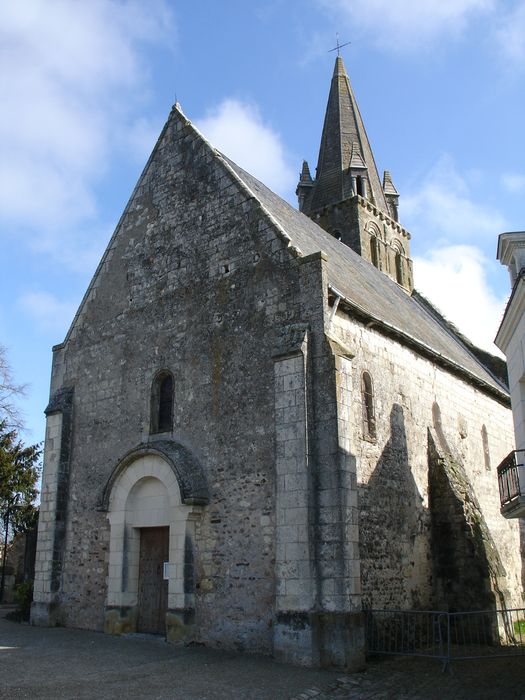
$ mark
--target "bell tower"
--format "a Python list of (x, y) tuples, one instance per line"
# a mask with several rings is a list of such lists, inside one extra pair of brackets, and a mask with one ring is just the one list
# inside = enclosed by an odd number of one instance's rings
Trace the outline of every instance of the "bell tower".
[(315, 179), (311, 175), (308, 164), (304, 160), (296, 192), (299, 200), (299, 209), (336, 237), (393, 279), (410, 294), (413, 288), (413, 274), (409, 248), (410, 234), (398, 222), (398, 205), (399, 195), (393, 183), (390, 173), (386, 170), (381, 183), (366, 132), (342, 58), (337, 56), (333, 73), (324, 122)]

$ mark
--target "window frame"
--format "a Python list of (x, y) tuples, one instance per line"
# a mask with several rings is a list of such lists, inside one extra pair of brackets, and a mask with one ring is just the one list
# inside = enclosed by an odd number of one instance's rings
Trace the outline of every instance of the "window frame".
[[(173, 428), (174, 406), (174, 378), (171, 371), (164, 369), (157, 372), (154, 377), (151, 387), (150, 398), (150, 434), (155, 434), (172, 432)], [(165, 388), (168, 381), (170, 384), (167, 397)]]
[(366, 369), (361, 373), (361, 389), (363, 438), (374, 443), (377, 439), (377, 432), (375, 406), (373, 383), (371, 375)]

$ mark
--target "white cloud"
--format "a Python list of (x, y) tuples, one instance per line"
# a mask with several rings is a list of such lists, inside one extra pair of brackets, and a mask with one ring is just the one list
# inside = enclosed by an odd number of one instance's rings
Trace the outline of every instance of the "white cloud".
[(55, 232), (57, 249), (70, 241), (63, 233), (96, 213), (92, 187), (100, 181), (118, 144), (113, 135), (116, 123), (124, 141), (128, 131), (131, 142), (136, 141), (137, 124), (133, 121), (133, 109), (145, 93), (146, 69), (138, 51), (143, 42), (167, 43), (173, 40), (173, 22), (166, 0), (157, 0), (144, 4), (136, 0), (91, 0), (85, 3), (62, 0), (25, 0), (0, 3), (0, 70), (2, 74), (2, 108), (0, 115), (0, 224), (4, 233), (23, 231), (31, 237), (30, 230), (38, 224), (39, 231)]
[(505, 190), (513, 194), (519, 194), (525, 192), (525, 175), (520, 174), (516, 173), (506, 173), (501, 176), (502, 184)]
[(506, 228), (506, 220), (500, 212), (486, 205), (476, 202), (471, 193), (468, 181), (459, 174), (450, 156), (444, 155), (440, 159), (424, 179), (419, 190), (404, 197), (402, 201), (402, 219), (407, 228), (414, 233), (447, 243), (494, 238), (496, 234)]
[(515, 7), (501, 17), (498, 23), (495, 36), (499, 49), (506, 60), (511, 62), (515, 65), (523, 65), (525, 58), (525, 2), (521, 0)]
[(48, 292), (28, 292), (19, 299), (18, 303), (24, 312), (28, 314), (42, 331), (65, 334), (74, 317), (79, 302), (61, 301)]
[(366, 0), (360, 3), (353, 0), (318, 0), (330, 10), (347, 19), (353, 29), (359, 28), (369, 35), (372, 41), (382, 47), (402, 52), (416, 50), (426, 45), (435, 43), (438, 39), (461, 35), (475, 16), (492, 10), (495, 6), (495, 0)]
[(295, 170), (288, 164), (286, 154), (279, 135), (268, 125), (264, 123), (256, 107), (242, 102), (236, 99), (226, 99), (201, 119), (196, 121), (196, 125), (206, 138), (219, 150), (282, 196), (289, 196), (297, 178)]
[(46, 162), (29, 154), (19, 152), (16, 156), (0, 161), (0, 221), (6, 234), (11, 228), (16, 232), (18, 226), (33, 227), (40, 230), (31, 236), (31, 242), (39, 246), (41, 238), (47, 236), (51, 230), (55, 229), (54, 233), (65, 226), (94, 214), (95, 208), (92, 196), (81, 174), (73, 170), (69, 172), (58, 163)]
[(498, 296), (490, 287), (486, 276), (489, 262), (480, 249), (474, 246), (456, 245), (443, 247), (431, 250), (423, 257), (414, 257), (414, 272), (416, 288), (425, 296), (474, 343), (492, 353), (502, 355), (493, 342), (501, 320), (506, 298)]
[(507, 229), (507, 221), (499, 211), (477, 200), (475, 194), (482, 191), (484, 175), (476, 171), (464, 176), (459, 173), (452, 158), (444, 154), (423, 180), (419, 189), (403, 198), (402, 221), (413, 234), (421, 250), (426, 244), (428, 251), (423, 255), (414, 255), (414, 272), (416, 288), (426, 296), (473, 342), (493, 353), (502, 355), (493, 343), (502, 316), (507, 290), (498, 293), (489, 283), (489, 279), (496, 280), (499, 267), (492, 259), (488, 259), (483, 249), (494, 251), (498, 233)]

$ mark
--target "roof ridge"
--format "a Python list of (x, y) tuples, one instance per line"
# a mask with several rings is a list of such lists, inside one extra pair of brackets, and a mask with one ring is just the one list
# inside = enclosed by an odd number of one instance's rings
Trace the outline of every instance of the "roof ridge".
[[(298, 247), (293, 245), (291, 237), (286, 232), (282, 226), (265, 206), (257, 196), (241, 178), (232, 167), (228, 158), (220, 151), (212, 147), (216, 155), (236, 181), (247, 194), (256, 201), (267, 218), (271, 221), (272, 225), (276, 228), (281, 238), (287, 242), (287, 246), (295, 257), (304, 257), (303, 253)], [(240, 166), (236, 166), (243, 170)]]

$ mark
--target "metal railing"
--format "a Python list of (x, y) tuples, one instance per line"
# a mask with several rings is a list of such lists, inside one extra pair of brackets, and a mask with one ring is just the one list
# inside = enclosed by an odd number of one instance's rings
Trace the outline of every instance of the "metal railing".
[(433, 658), (441, 660), (446, 668), (453, 660), (461, 660), (514, 655), (525, 655), (525, 608), (518, 609), (464, 612), (385, 610), (365, 610), (365, 633), (367, 654), (401, 655)]
[(500, 500), (502, 506), (509, 503), (516, 498), (520, 496), (525, 496), (525, 483), (520, 485), (520, 469), (525, 468), (525, 450), (515, 450), (508, 455), (500, 464), (497, 469), (500, 494)]
[(447, 614), (439, 611), (366, 610), (365, 629), (366, 648), (368, 654), (389, 654), (445, 658), (447, 654)]

